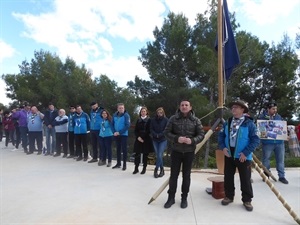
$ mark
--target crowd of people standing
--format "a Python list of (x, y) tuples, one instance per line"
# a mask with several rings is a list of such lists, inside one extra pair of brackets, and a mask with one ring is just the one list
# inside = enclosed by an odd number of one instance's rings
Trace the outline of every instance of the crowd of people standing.
[[(89, 163), (94, 163), (98, 162), (99, 166), (105, 166), (115, 169), (121, 168), (124, 172), (127, 168), (126, 164), (128, 155), (128, 134), (131, 124), (130, 116), (123, 103), (118, 103), (116, 112), (112, 114), (94, 101), (90, 105), (91, 108), (89, 113), (84, 112), (80, 105), (70, 105), (68, 114), (64, 109), (56, 109), (53, 103), (49, 102), (47, 110), (40, 112), (37, 107), (26, 102), (19, 108), (14, 109), (10, 111), (1, 112), (1, 124), (4, 128), (5, 136), (5, 148), (10, 142), (15, 151), (19, 148), (20, 143), (23, 150), (27, 155), (33, 154), (35, 151), (39, 155), (58, 157), (62, 155), (63, 158), (71, 158), (77, 161), (86, 161)], [(164, 176), (163, 161), (163, 154), (167, 146), (167, 141), (163, 133), (168, 120), (162, 107), (158, 108), (156, 116), (151, 120), (146, 107), (141, 107), (134, 131), (135, 139), (133, 150), (135, 159), (134, 161), (136, 166), (133, 174), (137, 174), (139, 163), (143, 164), (142, 174), (146, 173), (147, 162), (149, 153), (154, 151), (157, 155), (157, 165), (154, 174), (155, 178)], [(112, 145), (115, 141), (116, 149), (116, 164), (112, 167)], [(89, 155), (88, 143), (91, 147)]]
[[(99, 166), (105, 166), (115, 169), (122, 168), (123, 172), (127, 169), (128, 141), (129, 130), (131, 123), (130, 116), (123, 103), (118, 103), (116, 112), (112, 114), (106, 109), (99, 106), (97, 102), (92, 102), (90, 113), (85, 113), (80, 105), (70, 106), (68, 116), (64, 109), (57, 110), (52, 103), (48, 103), (48, 108), (44, 113), (40, 112), (36, 106), (26, 103), (19, 109), (14, 109), (10, 111), (0, 112), (1, 132), (3, 126), (6, 138), (5, 147), (11, 143), (14, 148), (18, 149), (20, 143), (25, 153), (29, 155), (35, 152), (39, 155), (58, 157), (63, 153), (63, 158), (72, 158), (78, 161), (87, 161), (91, 163), (98, 162)], [(191, 171), (195, 148), (204, 138), (205, 133), (200, 120), (195, 115), (190, 101), (182, 100), (175, 114), (168, 119), (162, 107), (157, 108), (155, 116), (150, 118), (147, 107), (140, 107), (139, 115), (134, 127), (134, 133), (135, 139), (133, 148), (134, 156), (134, 169), (133, 174), (139, 173), (139, 164), (143, 165), (141, 174), (146, 174), (149, 152), (155, 152), (156, 162), (153, 174), (154, 178), (163, 177), (164, 173), (163, 155), (168, 143), (171, 143), (171, 171), (169, 183), (168, 199), (163, 207), (170, 208), (175, 202), (175, 196), (177, 189), (177, 182), (180, 171), (182, 170), (181, 201), (180, 207), (185, 209), (188, 205), (187, 199), (191, 181)], [(218, 133), (218, 141), (219, 149), (224, 153), (224, 183), (225, 197), (220, 203), (225, 206), (234, 201), (235, 193), (234, 175), (237, 169), (239, 172), (243, 206), (249, 211), (253, 210), (252, 202), (253, 194), (251, 179), (251, 163), (253, 153), (261, 142), (263, 155), (262, 160), (264, 167), (270, 171), (270, 158), (273, 151), (276, 159), (276, 168), (280, 182), (288, 184), (285, 174), (284, 157), (285, 149), (283, 140), (263, 139), (259, 138), (256, 126), (252, 118), (248, 115), (249, 110), (247, 102), (238, 99), (229, 104), (232, 115), (223, 125), (223, 129)], [(263, 113), (258, 116), (257, 120), (283, 120), (277, 112), (277, 106), (276, 102), (270, 102)], [(289, 126), (290, 140), (297, 139), (295, 131), (299, 133), (300, 127)], [(116, 164), (112, 167), (112, 144), (114, 140), (116, 147)], [(91, 144), (91, 157), (89, 161), (88, 140), (89, 133)], [(43, 138), (44, 134), (46, 138), (46, 146), (43, 145)], [(295, 142), (290, 145), (295, 148)], [(297, 141), (297, 148), (299, 153), (299, 145)]]

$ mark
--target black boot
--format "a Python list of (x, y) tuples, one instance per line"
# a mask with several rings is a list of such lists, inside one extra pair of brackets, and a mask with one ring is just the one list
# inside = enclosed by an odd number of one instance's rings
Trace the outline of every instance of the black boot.
[(180, 204), (181, 208), (186, 208), (188, 206), (187, 199), (187, 194), (181, 194), (181, 206)]
[(164, 168), (162, 168), (164, 167), (160, 168), (160, 172), (158, 176), (159, 177), (163, 177), (165, 173), (164, 172)]
[(141, 170), (141, 174), (145, 174), (146, 170), (146, 167), (144, 165), (142, 172)]
[(180, 204), (181, 208), (186, 208), (188, 206), (187, 199), (186, 198), (182, 198), (181, 201), (181, 206)]
[(124, 172), (127, 168), (126, 164), (124, 164), (122, 168), (122, 169)]
[(135, 166), (135, 168), (133, 172), (133, 174), (137, 174), (139, 172), (138, 167), (139, 166)]
[(154, 178), (158, 178), (158, 174), (157, 171), (158, 173), (158, 168), (155, 168), (154, 171)]
[(164, 208), (170, 208), (175, 202), (175, 198), (174, 197), (169, 195), (167, 202), (164, 204)]

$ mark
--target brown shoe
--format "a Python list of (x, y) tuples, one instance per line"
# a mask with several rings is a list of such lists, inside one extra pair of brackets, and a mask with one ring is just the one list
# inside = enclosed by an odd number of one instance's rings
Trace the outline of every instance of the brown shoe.
[(233, 199), (231, 199), (227, 197), (225, 197), (221, 202), (222, 206), (223, 204), (224, 206), (229, 204), (233, 202)]
[(252, 211), (253, 210), (253, 206), (252, 206), (251, 202), (244, 202), (243, 204), (247, 211)]

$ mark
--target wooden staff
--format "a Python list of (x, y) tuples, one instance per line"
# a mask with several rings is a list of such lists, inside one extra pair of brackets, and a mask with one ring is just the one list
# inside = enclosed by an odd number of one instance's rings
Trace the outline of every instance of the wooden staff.
[(272, 184), (264, 173), (262, 169), (259, 167), (255, 161), (252, 161), (252, 164), (253, 162), (255, 168), (260, 175), (265, 181), (266, 183), (270, 188), (283, 205), (296, 222), (300, 225), (300, 219), (297, 215), (288, 204), (281, 195), (277, 189), (276, 191), (275, 185), (274, 187), (273, 182)]
[[(210, 137), (213, 133), (213, 128), (216, 123), (219, 124), (219, 120), (217, 120), (217, 121), (210, 130), (206, 133), (204, 138), (200, 143), (196, 145), (195, 154), (197, 153)], [(149, 204), (155, 200), (162, 192), (168, 185), (169, 184), (170, 176), (162, 185), (154, 194), (151, 198), (148, 203)]]
[(257, 163), (259, 167), (263, 169), (263, 171), (275, 181), (277, 182), (277, 180), (273, 175), (262, 163), (255, 155), (254, 153), (253, 156), (253, 160)]

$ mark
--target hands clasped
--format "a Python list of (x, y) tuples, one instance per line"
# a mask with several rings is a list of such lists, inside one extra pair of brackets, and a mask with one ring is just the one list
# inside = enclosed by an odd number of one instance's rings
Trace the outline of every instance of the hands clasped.
[(192, 142), (193, 141), (189, 138), (180, 136), (178, 139), (178, 143), (180, 143), (191, 144)]

